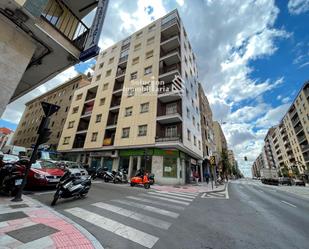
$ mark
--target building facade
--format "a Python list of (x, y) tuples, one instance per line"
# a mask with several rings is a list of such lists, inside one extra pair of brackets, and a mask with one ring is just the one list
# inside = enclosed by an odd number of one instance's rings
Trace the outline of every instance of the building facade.
[(92, 83), (88, 86), (80, 89), (75, 92), (67, 120), (59, 143), (58, 150), (66, 154), (68, 158), (90, 164), (94, 167), (103, 166), (116, 170), (120, 168), (128, 169), (128, 176), (135, 174), (137, 169), (142, 168), (155, 174), (158, 182), (175, 184), (189, 182), (193, 172), (200, 169), (203, 156), (198, 93), (197, 68), (194, 55), (184, 27), (176, 10), (175, 10), (105, 50), (98, 56)]
[(256, 160), (254, 162), (251, 169), (252, 173), (252, 176), (255, 177), (260, 177), (261, 175), (260, 170), (264, 168), (266, 168), (265, 161), (264, 161), (262, 153), (260, 153)]
[(233, 150), (228, 150), (227, 152), (228, 156), (228, 160), (231, 167), (236, 167), (236, 162)]
[(56, 150), (58, 145), (59, 140), (65, 123), (74, 93), (77, 89), (86, 85), (91, 84), (86, 75), (78, 75), (59, 86), (40, 96), (26, 103), (26, 107), (22, 117), (16, 130), (13, 140), (15, 145), (21, 146), (29, 148), (35, 143), (38, 136), (37, 132), (42, 118), (44, 114), (41, 104), (42, 100), (43, 101), (60, 106), (60, 109), (55, 114), (51, 116), (49, 127), (51, 131), (50, 139), (46, 143), (52, 150)]
[(1, 127), (0, 130), (0, 151), (4, 146), (9, 145), (11, 144), (13, 135), (14, 135), (14, 131), (10, 129), (3, 127)]
[(91, 28), (86, 26), (81, 20), (87, 16), (97, 5), (99, 1), (85, 0), (1, 0), (0, 5), (0, 83), (1, 87), (0, 96), (0, 116), (1, 116), (7, 104), (15, 100), (53, 77), (62, 71), (79, 62), (80, 55), (84, 50)]

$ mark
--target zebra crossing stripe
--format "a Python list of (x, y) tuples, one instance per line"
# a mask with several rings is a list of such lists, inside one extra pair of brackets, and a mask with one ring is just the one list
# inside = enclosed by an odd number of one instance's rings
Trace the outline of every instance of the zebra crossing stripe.
[(159, 239), (159, 238), (141, 231), (113, 220), (94, 213), (81, 208), (76, 207), (74, 208), (66, 209), (65, 211), (79, 218), (88, 222), (105, 230), (132, 241), (141, 245), (148, 248), (152, 248)]
[(177, 218), (179, 215), (179, 214), (174, 212), (158, 208), (151, 206), (145, 205), (138, 203), (133, 202), (124, 200), (112, 200), (112, 201), (123, 204), (134, 207), (143, 209), (144, 210), (155, 213), (162, 215), (168, 216), (173, 218)]
[(171, 204), (163, 202), (160, 202), (153, 200), (145, 198), (141, 198), (133, 196), (127, 196), (126, 198), (137, 201), (147, 203), (156, 205), (165, 207), (179, 210), (184, 210), (185, 208), (181, 206)]
[(173, 195), (163, 193), (155, 192), (149, 192), (150, 195), (154, 195), (166, 197), (180, 200), (192, 202), (193, 200), (188, 198), (176, 196), (171, 196)]
[(187, 206), (191, 204), (190, 203), (178, 200), (172, 199), (166, 197), (156, 196), (151, 196), (147, 194), (139, 194), (142, 196), (148, 197), (152, 198), (166, 201), (176, 203), (178, 204), (187, 205)]
[(96, 203), (92, 204), (92, 205), (102, 209), (109, 210), (107, 211), (113, 212), (126, 217), (136, 220), (143, 223), (146, 223), (153, 226), (163, 229), (167, 230), (171, 225), (171, 223), (155, 218), (145, 215), (137, 213), (133, 211), (127, 210), (123, 208), (108, 204), (107, 203), (99, 202), (100, 203)]
[(197, 197), (192, 195), (187, 195), (180, 193), (171, 192), (165, 191), (154, 191), (157, 193), (170, 194), (168, 195), (177, 196), (189, 198), (192, 198), (193, 199)]

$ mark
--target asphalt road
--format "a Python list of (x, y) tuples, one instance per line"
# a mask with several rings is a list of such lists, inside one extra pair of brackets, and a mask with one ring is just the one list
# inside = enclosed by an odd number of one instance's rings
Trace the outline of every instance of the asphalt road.
[[(240, 180), (231, 182), (228, 187), (228, 193), (219, 193), (207, 195), (201, 194), (197, 196), (187, 194), (161, 193), (141, 188), (102, 183), (97, 181), (93, 185), (87, 199), (77, 200), (60, 200), (55, 209), (84, 227), (97, 238), (106, 249), (117, 249), (128, 248), (140, 249), (144, 248), (165, 249), (223, 249), (228, 248), (243, 249), (264, 248), (275, 249), (279, 248), (294, 249), (300, 249), (309, 248), (309, 199), (304, 199), (296, 195), (279, 191), (275, 189), (253, 184), (249, 181)], [(33, 195), (33, 197), (46, 204), (50, 204), (52, 197), (51, 193)]]

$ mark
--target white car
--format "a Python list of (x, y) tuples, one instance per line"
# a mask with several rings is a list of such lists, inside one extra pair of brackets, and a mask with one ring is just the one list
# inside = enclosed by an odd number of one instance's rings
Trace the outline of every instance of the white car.
[(14, 163), (18, 161), (19, 161), (19, 157), (14, 155), (7, 154), (3, 154), (3, 162), (6, 163)]
[(76, 176), (88, 176), (88, 173), (86, 169), (82, 167), (79, 163), (75, 162), (67, 161), (63, 161), (59, 162), (61, 166), (62, 165), (63, 165), (70, 170), (70, 172)]

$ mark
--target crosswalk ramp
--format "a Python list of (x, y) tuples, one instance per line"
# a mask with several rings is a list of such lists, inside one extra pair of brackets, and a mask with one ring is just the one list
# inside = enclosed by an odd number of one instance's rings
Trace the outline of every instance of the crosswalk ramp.
[[(199, 195), (194, 193), (184, 193), (161, 191), (150, 191), (146, 193), (141, 193), (135, 196), (128, 196), (122, 199), (116, 199), (108, 201), (92, 203), (91, 205), (84, 208), (77, 207), (66, 209), (65, 211), (70, 214), (103, 230), (102, 233), (107, 232), (112, 236), (124, 239), (139, 245), (143, 248), (152, 248), (157, 242), (162, 232), (168, 230), (185, 209), (194, 202), (194, 199)], [(134, 246), (135, 249), (140, 247)]]

